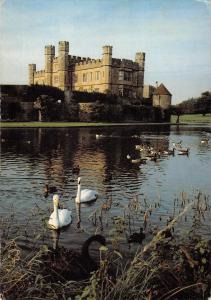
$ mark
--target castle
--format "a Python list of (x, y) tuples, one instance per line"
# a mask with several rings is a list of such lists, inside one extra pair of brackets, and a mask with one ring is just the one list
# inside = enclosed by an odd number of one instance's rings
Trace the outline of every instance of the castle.
[(145, 53), (141, 52), (136, 53), (134, 61), (126, 59), (118, 59), (112, 57), (112, 46), (103, 46), (102, 59), (92, 59), (88, 57), (81, 57), (69, 55), (69, 42), (65, 41), (60, 41), (58, 45), (58, 57), (55, 56), (55, 46), (50, 45), (45, 47), (45, 70), (36, 71), (36, 64), (29, 64), (29, 84), (47, 85), (56, 87), (62, 90), (81, 91), (107, 93), (129, 97), (143, 97), (144, 73)]

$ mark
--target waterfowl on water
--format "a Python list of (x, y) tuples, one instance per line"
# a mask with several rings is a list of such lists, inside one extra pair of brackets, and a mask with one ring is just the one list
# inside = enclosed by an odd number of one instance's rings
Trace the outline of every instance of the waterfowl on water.
[(44, 188), (44, 193), (48, 194), (55, 193), (57, 192), (57, 188), (54, 186), (49, 186), (47, 183)]
[(201, 139), (201, 144), (207, 144), (209, 142), (209, 138), (206, 137)]
[(174, 155), (175, 153), (175, 148), (171, 149), (165, 150), (164, 149), (163, 154), (168, 155)]
[(49, 228), (54, 229), (58, 229), (64, 227), (68, 225), (72, 222), (72, 213), (70, 210), (66, 209), (60, 209), (59, 206), (59, 197), (56, 193), (53, 197), (54, 210), (52, 214), (51, 214), (48, 222)]
[(96, 139), (98, 139), (104, 137), (104, 135), (102, 134), (96, 134)]
[(178, 152), (179, 155), (188, 155), (189, 153), (189, 148), (185, 149), (180, 149)]
[(130, 161), (131, 157), (128, 153), (127, 155), (127, 159), (129, 159)]
[(91, 273), (92, 272), (98, 269), (99, 265), (94, 259), (90, 257), (89, 248), (91, 243), (96, 242), (100, 244), (105, 246), (106, 242), (105, 238), (101, 235), (93, 235), (85, 241), (83, 245), (80, 254), (70, 249), (67, 249), (63, 247), (58, 247), (55, 249), (50, 248), (47, 252), (43, 254), (42, 260), (44, 268), (43, 272), (47, 274), (47, 277), (51, 275), (50, 280), (60, 281), (71, 280), (81, 280), (90, 277)]
[(81, 177), (78, 177), (78, 187), (77, 194), (75, 200), (76, 203), (83, 203), (95, 201), (98, 197), (98, 195), (97, 191), (90, 189), (85, 189), (81, 190)]
[(143, 228), (140, 228), (140, 232), (136, 232), (132, 234), (128, 237), (128, 243), (137, 243), (142, 244), (142, 243), (145, 238), (145, 233), (143, 232)]
[(141, 159), (139, 158), (137, 159), (133, 159), (132, 158), (131, 163), (137, 164), (135, 163), (140, 163), (141, 161)]
[(77, 166), (73, 166), (72, 172), (73, 174), (77, 174), (77, 176), (80, 172), (80, 168), (78, 164)]
[(172, 143), (173, 147), (180, 148), (182, 147), (182, 140), (178, 141), (180, 142), (174, 142)]

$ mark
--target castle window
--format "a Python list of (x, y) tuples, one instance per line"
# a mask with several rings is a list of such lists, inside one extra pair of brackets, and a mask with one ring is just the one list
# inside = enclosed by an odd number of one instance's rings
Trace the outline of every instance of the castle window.
[(101, 72), (97, 71), (95, 73), (95, 79), (98, 80), (100, 79), (100, 73)]
[(85, 72), (83, 75), (83, 82), (87, 82), (87, 74)]
[(120, 81), (124, 80), (124, 71), (119, 71), (119, 79)]
[(92, 72), (90, 72), (90, 81), (92, 81)]
[(132, 73), (130, 72), (124, 72), (124, 80), (127, 81), (131, 81), (132, 77)]
[(74, 82), (76, 83), (78, 80), (78, 75), (76, 74), (74, 74)]

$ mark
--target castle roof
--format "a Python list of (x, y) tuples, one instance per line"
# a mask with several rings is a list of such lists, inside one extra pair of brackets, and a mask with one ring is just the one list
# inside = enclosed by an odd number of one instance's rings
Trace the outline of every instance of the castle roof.
[(161, 83), (155, 90), (154, 93), (154, 95), (168, 95), (172, 96), (172, 95), (164, 85), (164, 84)]

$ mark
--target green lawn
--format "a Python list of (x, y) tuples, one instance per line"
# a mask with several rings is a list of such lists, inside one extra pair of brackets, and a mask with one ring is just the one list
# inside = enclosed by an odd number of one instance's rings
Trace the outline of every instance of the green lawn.
[[(1, 123), (0, 121), (0, 127), (84, 127), (111, 126), (130, 125), (141, 124), (141, 122), (127, 123), (118, 123), (98, 122), (47, 122), (7, 122), (2, 121)], [(201, 114), (194, 114), (192, 115), (181, 115), (180, 118), (180, 123), (192, 123), (197, 122), (202, 123), (211, 122), (211, 114), (207, 114), (206, 116), (202, 116)], [(177, 117), (178, 116), (172, 116), (171, 119), (171, 123), (176, 123)]]
[[(195, 122), (204, 123), (211, 122), (211, 114), (208, 114), (204, 116), (201, 114), (184, 114), (186, 115), (181, 115), (180, 118), (180, 123), (190, 123)], [(176, 123), (177, 117), (178, 116), (173, 115), (171, 118), (171, 123)]]
[(93, 127), (102, 126), (106, 126), (117, 125), (115, 126), (122, 125), (126, 125), (126, 123), (114, 123), (98, 122), (94, 123), (93, 121), (92, 123), (86, 122), (6, 122), (2, 121), (0, 124), (1, 127), (89, 127), (87, 126)]

